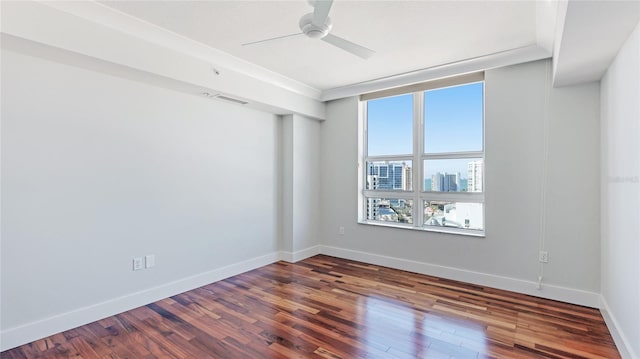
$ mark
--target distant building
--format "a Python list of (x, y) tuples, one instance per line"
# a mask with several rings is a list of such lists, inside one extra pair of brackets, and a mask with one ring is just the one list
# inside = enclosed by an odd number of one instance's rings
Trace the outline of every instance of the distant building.
[(404, 167), (402, 172), (403, 174), (403, 181), (402, 179), (403, 185), (402, 190), (412, 190), (412, 175), (413, 171), (411, 166), (407, 166), (407, 165), (403, 163), (403, 167)]
[(478, 230), (482, 230), (484, 226), (482, 203), (441, 203), (436, 206), (429, 206), (425, 207), (425, 225), (432, 226), (438, 226), (469, 229)]
[(395, 211), (390, 205), (390, 200), (383, 200), (378, 203), (377, 216), (373, 219), (382, 221), (393, 222), (398, 222), (399, 215)]
[(371, 219), (374, 220), (378, 218), (378, 205), (379, 199), (373, 198), (368, 198), (367, 201), (367, 219)]
[[(386, 199), (372, 198), (367, 198), (367, 219), (373, 220), (377, 220), (391, 222), (399, 222), (399, 216), (391, 206), (391, 201)], [(406, 205), (402, 199), (402, 203), (396, 203), (396, 205), (402, 206)]]
[(446, 172), (442, 173), (438, 172), (432, 176), (431, 181), (431, 191), (446, 192), (457, 192), (461, 191), (460, 178), (460, 173), (447, 174)]
[(393, 163), (371, 162), (367, 164), (367, 189), (394, 190), (412, 190), (412, 167), (403, 162), (404, 163)]
[(467, 163), (467, 173), (468, 177), (467, 190), (469, 192), (483, 192), (483, 160), (475, 161)]

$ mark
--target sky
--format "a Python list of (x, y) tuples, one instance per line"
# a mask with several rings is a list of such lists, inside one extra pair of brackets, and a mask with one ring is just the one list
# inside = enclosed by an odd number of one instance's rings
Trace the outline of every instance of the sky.
[[(424, 93), (425, 99), (425, 141), (424, 148), (427, 153), (482, 151), (483, 141), (483, 82), (428, 91)], [(381, 155), (411, 155), (413, 146), (412, 129), (412, 119), (413, 97), (412, 93), (394, 97), (372, 100), (368, 101), (368, 152), (370, 156)], [(462, 178), (466, 178), (466, 164), (474, 159), (463, 160), (449, 160), (427, 161), (424, 169), (426, 179), (436, 172), (460, 172)]]

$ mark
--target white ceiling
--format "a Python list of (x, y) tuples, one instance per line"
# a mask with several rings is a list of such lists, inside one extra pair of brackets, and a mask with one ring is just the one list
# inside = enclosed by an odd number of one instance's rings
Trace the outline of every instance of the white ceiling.
[(640, 1), (569, 1), (564, 18), (564, 26), (555, 46), (554, 57), (555, 73), (554, 84), (559, 87), (583, 82), (599, 80), (604, 74), (620, 48), (640, 21)]
[(553, 33), (554, 28), (540, 29), (540, 24), (556, 24), (553, 20), (542, 21), (535, 1), (357, 1), (335, 0), (330, 15), (334, 24), (332, 33), (376, 51), (376, 55), (368, 60), (361, 59), (321, 41), (299, 36), (246, 46), (240, 44), (299, 32), (298, 18), (314, 9), (305, 1), (175, 1), (102, 1), (104, 5), (227, 53), (318, 89), (325, 90), (461, 61), (537, 44), (542, 30)]

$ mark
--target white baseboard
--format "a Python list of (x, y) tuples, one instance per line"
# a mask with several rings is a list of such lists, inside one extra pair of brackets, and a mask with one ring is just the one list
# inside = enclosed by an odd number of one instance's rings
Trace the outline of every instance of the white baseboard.
[(80, 326), (175, 295), (267, 265), (279, 261), (279, 253), (276, 252), (253, 258), (209, 271), (152, 288), (82, 308), (16, 327), (3, 330), (0, 334), (0, 351), (4, 351), (54, 334)]
[(299, 251), (293, 252), (280, 251), (280, 260), (286, 261), (290, 263), (294, 263), (319, 254), (321, 253), (321, 245), (316, 245)]
[(620, 354), (623, 359), (637, 359), (639, 358), (634, 351), (629, 340), (620, 329), (618, 322), (613, 314), (610, 309), (604, 296), (600, 295), (600, 310), (607, 326), (613, 338), (618, 350)]
[(400, 269), (417, 273), (430, 275), (490, 287), (571, 303), (590, 307), (599, 308), (599, 293), (551, 285), (543, 284), (541, 289), (537, 290), (537, 282), (524, 280), (455, 268), (382, 255), (330, 246), (321, 246), (321, 253), (332, 256)]

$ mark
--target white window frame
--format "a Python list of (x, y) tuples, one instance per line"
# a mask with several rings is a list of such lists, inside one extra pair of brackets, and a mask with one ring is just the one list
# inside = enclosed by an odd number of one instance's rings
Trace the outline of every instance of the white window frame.
[[(358, 213), (359, 223), (391, 227), (437, 232), (452, 233), (480, 237), (484, 237), (486, 231), (485, 202), (486, 177), (485, 144), (485, 96), (484, 77), (480, 72), (481, 80), (476, 76), (469, 81), (467, 75), (456, 78), (452, 81), (446, 79), (407, 87), (414, 92), (401, 92), (403, 89), (395, 89), (391, 92), (381, 92), (378, 96), (369, 94), (361, 96), (359, 112), (360, 127), (359, 152), (359, 208)], [(482, 150), (478, 151), (453, 152), (428, 154), (424, 152), (424, 93), (428, 90), (432, 90), (455, 86), (474, 84), (483, 81)], [(413, 96), (413, 153), (404, 155), (390, 155), (368, 156), (368, 123), (367, 102), (372, 99), (410, 94)], [(468, 159), (482, 159), (483, 167), (482, 172), (483, 192), (449, 192), (425, 191), (423, 165), (425, 160)], [(476, 230), (460, 228), (433, 226), (424, 226), (424, 201), (460, 202), (471, 203), (482, 203), (483, 230)], [(369, 190), (366, 186), (368, 168), (367, 163), (378, 161), (412, 161), (412, 191), (394, 190)], [(367, 220), (367, 198), (380, 198), (405, 199), (413, 201), (412, 212), (413, 224), (371, 220)]]

